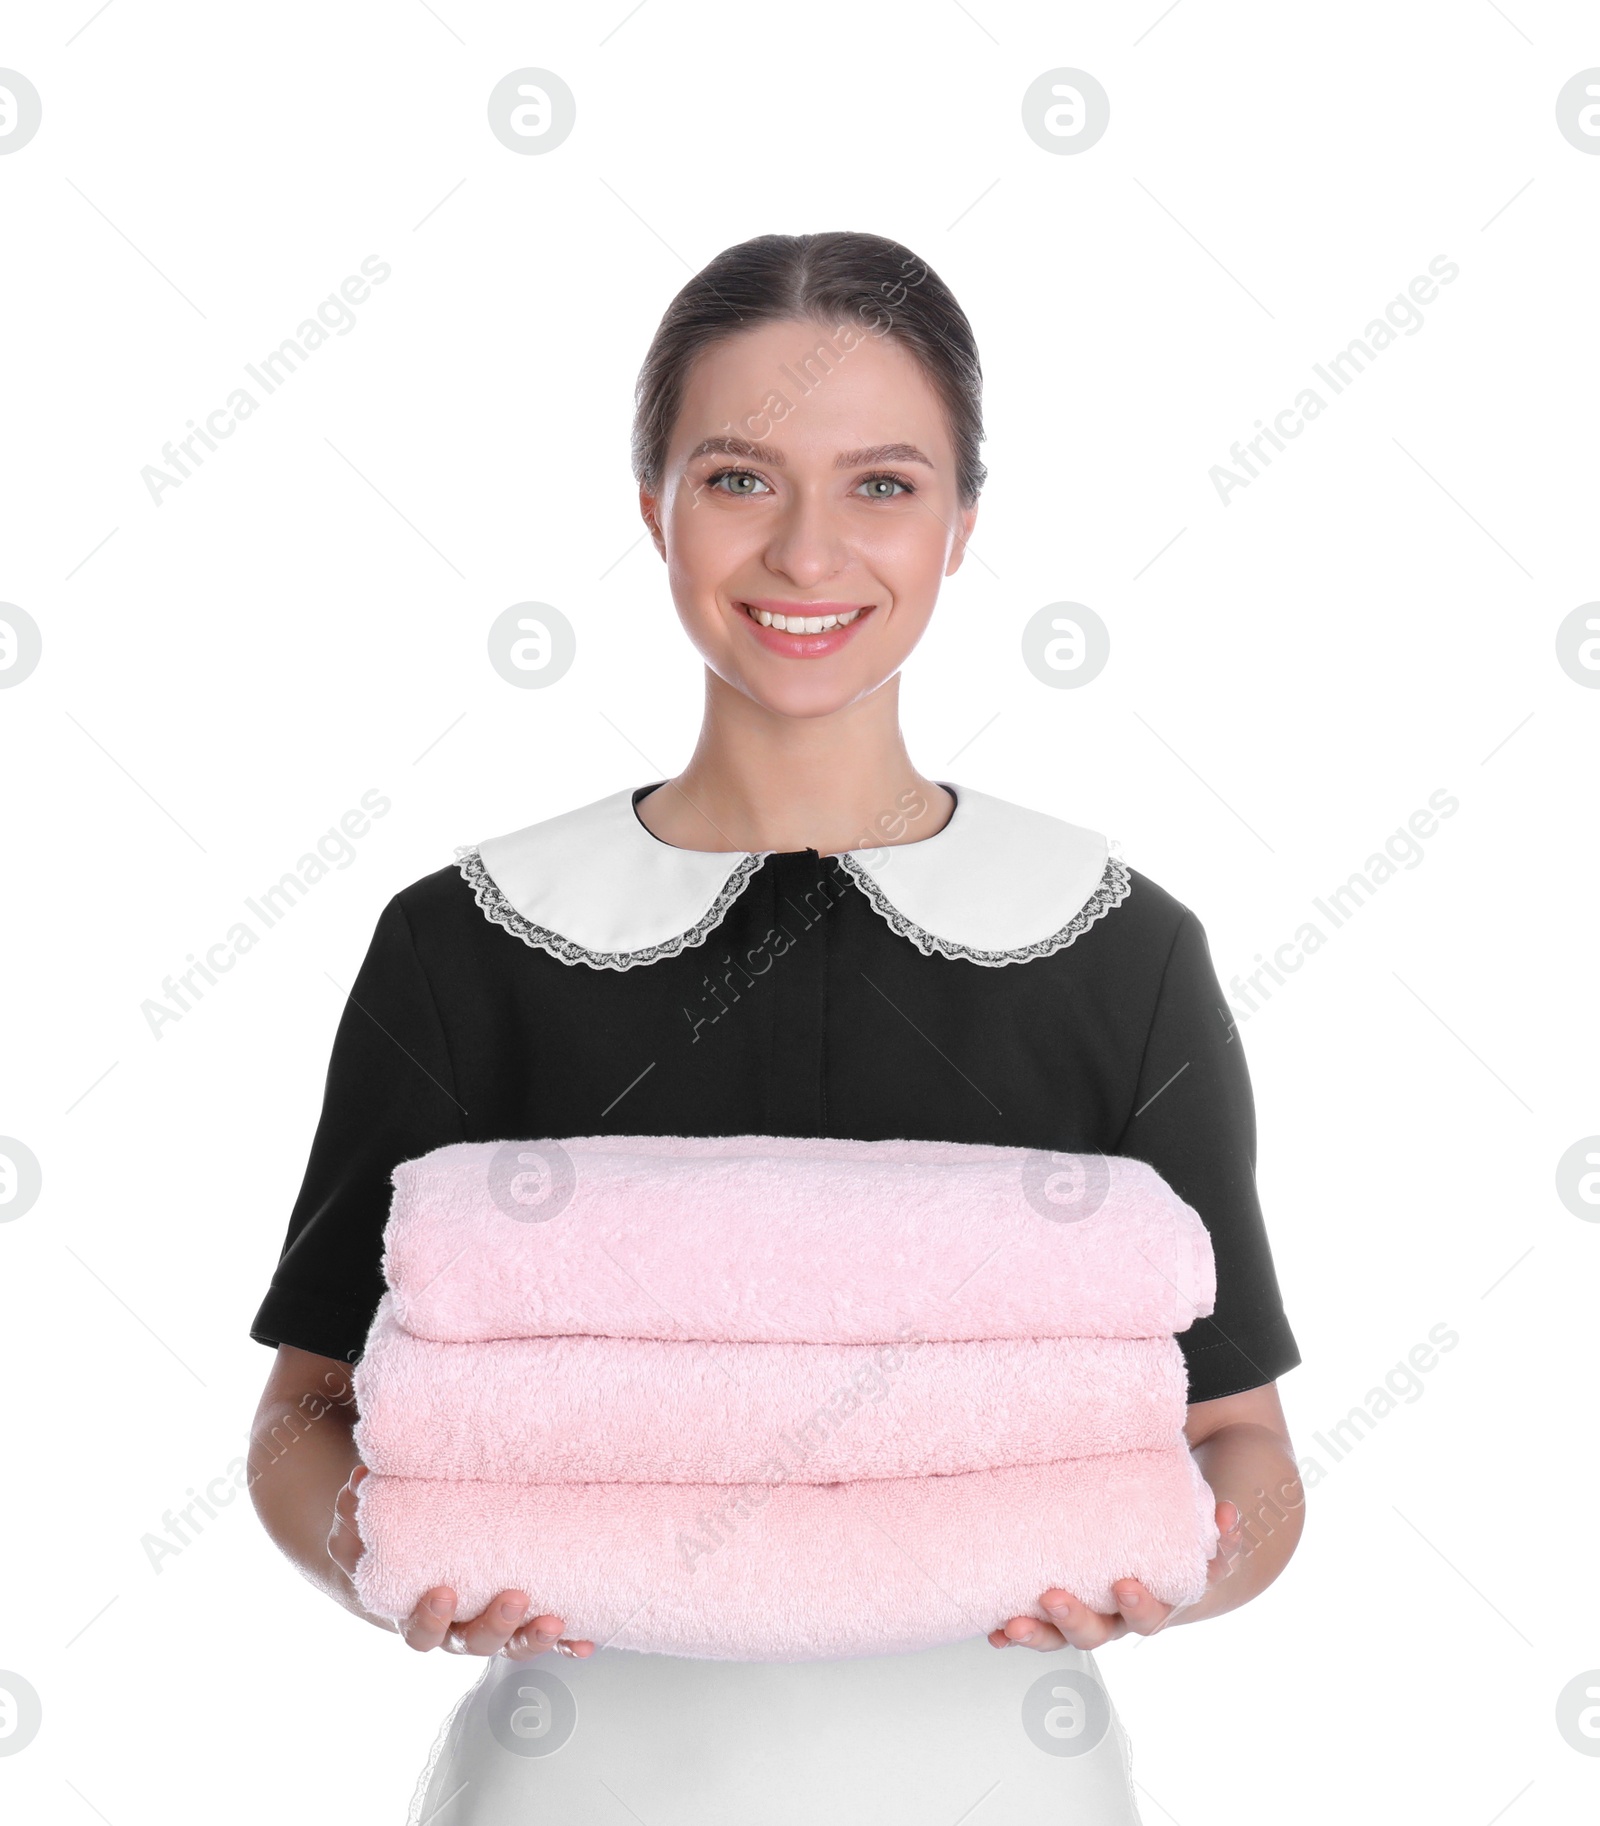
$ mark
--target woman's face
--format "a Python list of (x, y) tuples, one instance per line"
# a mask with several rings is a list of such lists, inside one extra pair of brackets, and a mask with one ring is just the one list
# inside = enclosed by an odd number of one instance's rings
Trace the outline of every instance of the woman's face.
[[(778, 714), (823, 716), (870, 693), (896, 674), (927, 626), (943, 578), (958, 569), (977, 511), (959, 505), (953, 447), (943, 407), (915, 359), (892, 338), (864, 328), (785, 320), (738, 332), (704, 350), (690, 371), (657, 498), (641, 489), (641, 505), (664, 557), (680, 621), (708, 666), (727, 683)], [(806, 632), (806, 621), (825, 621), (828, 627)]]

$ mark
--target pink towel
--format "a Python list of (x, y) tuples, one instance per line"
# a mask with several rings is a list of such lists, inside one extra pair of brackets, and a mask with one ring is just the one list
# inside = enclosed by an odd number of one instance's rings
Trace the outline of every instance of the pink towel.
[(1112, 1580), (1134, 1576), (1170, 1605), (1198, 1599), (1217, 1543), (1213, 1498), (1186, 1446), (1184, 1358), (1173, 1334), (1212, 1310), (1215, 1270), (1205, 1225), (1150, 1166), (1130, 1159), (950, 1143), (732, 1137), (582, 1137), (448, 1146), (398, 1167), (384, 1253), (388, 1287), (357, 1374), (360, 1449), (373, 1474), (360, 1485), (358, 1594), (374, 1614), (404, 1617), (428, 1588), (453, 1586), (460, 1620), (513, 1587), (595, 1642), (677, 1655), (780, 1660), (903, 1652), (989, 1631), (1058, 1585), (1109, 1611)]
[(596, 1336), (568, 1336), (447, 1344), (413, 1337), (400, 1326), (386, 1295), (355, 1373), (360, 1460), (375, 1472), (408, 1477), (520, 1483), (820, 1483), (954, 1473), (1172, 1445), (1185, 1423), (1186, 1373), (1176, 1339), (1062, 1338), (882, 1344), (708, 1343)]
[(379, 1615), (406, 1616), (430, 1585), (447, 1583), (458, 1593), (457, 1617), (476, 1616), (503, 1588), (527, 1591), (535, 1613), (561, 1615), (570, 1635), (605, 1645), (680, 1656), (779, 1661), (900, 1653), (987, 1633), (1017, 1614), (1043, 1617), (1040, 1594), (1059, 1583), (1101, 1612), (1116, 1610), (1112, 1581), (1140, 1577), (1162, 1603), (1189, 1604), (1206, 1591), (1205, 1563), (1217, 1545), (1213, 1499), (1187, 1451), (1107, 1455), (945, 1477), (789, 1485), (509, 1485), (367, 1477), (359, 1487), (359, 1527), (370, 1546), (355, 1575), (362, 1601)]
[(755, 1342), (889, 1342), (913, 1333), (931, 1340), (1169, 1336), (1211, 1310), (1215, 1289), (1210, 1241), (1199, 1217), (1148, 1164), (1118, 1156), (1066, 1156), (974, 1143), (752, 1137), (611, 1137), (448, 1145), (396, 1168), (384, 1264), (398, 1319), (412, 1334), (441, 1341), (578, 1334)]

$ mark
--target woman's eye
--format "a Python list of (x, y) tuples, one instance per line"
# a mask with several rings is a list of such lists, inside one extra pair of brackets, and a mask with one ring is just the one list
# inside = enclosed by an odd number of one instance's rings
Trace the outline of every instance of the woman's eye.
[[(772, 492), (763, 478), (751, 471), (727, 469), (708, 476), (705, 487), (716, 488), (735, 497), (750, 498), (761, 492)], [(865, 477), (859, 487), (868, 491), (866, 499), (889, 500), (899, 495), (915, 492), (913, 484), (897, 476), (884, 474)]]
[[(755, 484), (764, 490), (767, 486), (761, 478), (752, 472), (735, 470), (724, 470), (710, 477), (707, 486), (716, 487), (725, 482)], [(728, 487), (724, 491), (736, 496), (749, 496), (755, 492), (755, 487)]]
[(907, 493), (913, 492), (912, 485), (895, 476), (885, 475), (874, 475), (864, 479), (861, 486), (869, 490), (868, 498), (882, 500), (896, 498), (892, 490)]

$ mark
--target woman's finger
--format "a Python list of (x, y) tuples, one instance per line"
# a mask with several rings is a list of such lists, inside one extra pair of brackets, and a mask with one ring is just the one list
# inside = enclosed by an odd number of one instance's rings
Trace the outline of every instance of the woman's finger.
[(1216, 1583), (1230, 1574), (1244, 1549), (1243, 1521), (1240, 1511), (1232, 1502), (1224, 1501), (1217, 1505), (1218, 1544), (1214, 1554), (1207, 1564), (1206, 1573), (1208, 1586)]
[(1053, 1649), (1064, 1645), (1064, 1639), (1054, 1626), (1031, 1617), (1024, 1616), (1011, 1619), (1004, 1625), (988, 1634), (987, 1638), (995, 1647), (1024, 1646), (1038, 1650)]
[(476, 1617), (454, 1626), (447, 1647), (454, 1648), (457, 1639), (462, 1645), (459, 1651), (474, 1655), (497, 1655), (514, 1633), (528, 1621), (531, 1601), (524, 1592), (503, 1591)]
[(1093, 1649), (1125, 1633), (1128, 1626), (1119, 1613), (1096, 1613), (1067, 1591), (1053, 1588), (1042, 1595), (1042, 1605), (1051, 1623), (1058, 1629), (1068, 1645), (1082, 1649)]
[(399, 1632), (409, 1647), (422, 1652), (439, 1647), (453, 1626), (451, 1620), (455, 1605), (455, 1594), (449, 1587), (438, 1587), (426, 1593), (410, 1615), (399, 1627)]
[(559, 1634), (564, 1625), (562, 1618), (552, 1615), (532, 1619), (514, 1631), (500, 1652), (506, 1658), (519, 1661), (530, 1660), (553, 1649), (558, 1653), (574, 1658), (587, 1658), (595, 1652), (595, 1644), (589, 1639), (568, 1639)]
[(559, 1647), (563, 1619), (550, 1613), (532, 1619), (513, 1631), (500, 1653), (507, 1658), (516, 1661), (527, 1661)]
[(346, 1482), (337, 1495), (326, 1550), (341, 1570), (352, 1577), (363, 1550), (357, 1519), (356, 1499), (352, 1482)]
[(1152, 1634), (1164, 1626), (1174, 1608), (1155, 1599), (1138, 1581), (1120, 1581), (1113, 1589), (1119, 1605), (1119, 1614), (1133, 1632), (1146, 1635)]

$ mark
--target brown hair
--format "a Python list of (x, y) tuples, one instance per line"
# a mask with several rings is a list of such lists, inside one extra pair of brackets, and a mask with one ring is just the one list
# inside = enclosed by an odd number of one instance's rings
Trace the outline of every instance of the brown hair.
[(873, 334), (895, 336), (918, 362), (945, 408), (957, 460), (957, 483), (962, 507), (975, 503), (987, 473), (977, 451), (983, 437), (981, 403), (982, 373), (969, 320), (943, 281), (903, 245), (876, 234), (838, 231), (800, 235), (764, 234), (726, 249), (684, 285), (668, 306), (652, 340), (636, 384), (632, 455), (635, 480), (653, 493), (658, 490), (691, 363), (710, 345), (739, 331), (775, 320), (810, 320), (829, 327), (856, 319)]

